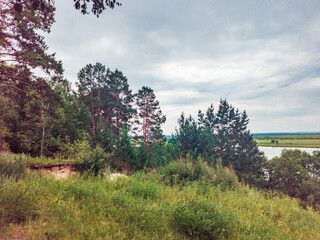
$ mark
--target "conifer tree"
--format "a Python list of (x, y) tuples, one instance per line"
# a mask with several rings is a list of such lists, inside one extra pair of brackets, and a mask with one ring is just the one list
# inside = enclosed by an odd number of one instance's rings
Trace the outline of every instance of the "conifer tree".
[[(42, 79), (36, 77), (31, 71), (35, 68), (39, 68), (43, 70), (47, 73), (53, 72), (58, 74), (62, 73), (62, 68), (61, 63), (56, 61), (53, 54), (51, 55), (46, 53), (47, 47), (42, 36), (39, 35), (39, 31), (50, 32), (51, 25), (54, 21), (54, 15), (55, 9), (50, 1), (46, 2), (32, 1), (20, 0), (18, 1), (0, 1), (0, 89), (0, 93), (7, 98), (14, 98), (16, 91), (26, 94), (35, 89), (44, 89), (46, 86)], [(0, 126), (0, 152), (2, 149), (2, 135)], [(0, 123), (2, 121), (3, 109), (0, 109)], [(28, 91), (25, 89), (29, 86), (33, 87)]]
[(249, 182), (253, 182), (260, 178), (263, 174), (263, 170), (264, 160), (262, 152), (259, 151), (256, 143), (247, 127), (249, 121), (246, 112), (241, 113), (226, 101), (221, 99), (218, 110), (215, 114), (212, 103), (204, 115), (199, 109), (198, 116), (198, 123), (190, 116), (186, 119), (183, 113), (178, 121), (179, 127), (177, 131), (177, 138), (181, 145), (181, 150), (184, 155), (189, 152), (197, 155), (201, 154), (207, 162), (214, 162), (214, 159), (221, 158), (223, 166), (228, 166), (231, 164), (239, 177)]
[(97, 106), (96, 95), (95, 97), (94, 92), (97, 87), (97, 82), (95, 78), (95, 68), (92, 64), (88, 64), (80, 70), (78, 74), (78, 77), (79, 83), (77, 83), (78, 87), (78, 91), (80, 94), (80, 100), (84, 102), (88, 107), (89, 108), (91, 113), (92, 129), (92, 134), (93, 142), (95, 142), (96, 128), (95, 117)]
[(184, 156), (188, 153), (193, 152), (191, 153), (198, 154), (199, 154), (200, 140), (200, 127), (199, 129), (196, 123), (196, 122), (192, 116), (190, 115), (186, 118), (184, 114), (183, 112), (178, 120), (179, 129), (176, 129), (177, 136), (177, 140), (180, 142), (181, 146), (181, 151)]
[(232, 165), (240, 178), (250, 182), (254, 181), (263, 175), (263, 169), (264, 160), (262, 152), (259, 151), (257, 145), (252, 136), (247, 128), (249, 121), (246, 112), (240, 113), (238, 109), (237, 110), (224, 99), (221, 99), (218, 111), (212, 119), (210, 107), (207, 112), (206, 120), (212, 127), (213, 125), (212, 132), (216, 140), (217, 146), (217, 151), (216, 151), (221, 158), (224, 166)]
[(165, 123), (166, 119), (166, 116), (162, 114), (158, 100), (156, 100), (156, 96), (151, 88), (144, 85), (138, 92), (135, 96), (136, 100), (136, 103), (138, 107), (138, 112), (139, 116), (142, 120), (142, 126), (143, 142), (145, 143), (149, 142), (153, 140), (159, 140), (163, 137), (162, 133), (161, 125)]
[(132, 91), (129, 88), (128, 80), (123, 74), (122, 72), (116, 69), (114, 73), (109, 71), (108, 79), (109, 97), (108, 96), (109, 102), (109, 108), (108, 113), (111, 115), (107, 117), (113, 120), (115, 132), (118, 137), (120, 136), (120, 130), (122, 124), (125, 128), (130, 129), (130, 119), (134, 116), (135, 112), (132, 105), (134, 100), (133, 99)]

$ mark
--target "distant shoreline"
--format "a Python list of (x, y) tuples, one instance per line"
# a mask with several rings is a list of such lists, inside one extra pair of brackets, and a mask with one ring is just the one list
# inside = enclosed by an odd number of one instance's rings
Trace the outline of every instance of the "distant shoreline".
[(272, 145), (259, 145), (258, 143), (258, 147), (277, 148), (277, 147), (284, 148), (319, 148), (320, 151), (320, 146), (318, 147), (312, 147), (302, 146), (304, 147), (298, 146), (294, 146), (290, 145), (292, 146), (288, 146)]
[[(262, 133), (252, 133), (253, 138), (254, 138), (257, 143), (258, 146), (269, 147), (287, 147), (316, 148), (320, 148), (320, 131), (316, 131), (318, 132), (284, 132)], [(168, 140), (172, 138), (172, 135), (165, 135), (166, 139)]]
[(253, 134), (253, 137), (259, 146), (272, 147), (292, 147), (313, 148), (320, 148), (320, 132), (314, 132), (310, 133), (277, 133)]
[(253, 136), (267, 136), (288, 135), (316, 135), (320, 134), (320, 131), (315, 131), (317, 132), (278, 132), (262, 133), (252, 133)]

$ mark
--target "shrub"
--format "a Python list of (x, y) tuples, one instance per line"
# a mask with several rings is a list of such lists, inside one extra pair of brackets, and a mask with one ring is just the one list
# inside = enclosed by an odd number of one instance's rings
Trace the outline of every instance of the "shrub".
[(8, 181), (0, 183), (0, 227), (9, 223), (20, 223), (27, 220), (29, 218), (34, 218), (37, 214), (37, 205), (39, 201), (39, 194), (37, 191), (37, 187), (27, 182), (21, 181), (16, 182)]
[(163, 174), (163, 175), (165, 179), (170, 181), (171, 184), (185, 182), (192, 179), (192, 176), (191, 163), (186, 163), (181, 160), (179, 161), (175, 161), (171, 162), (167, 165), (161, 168), (160, 169), (160, 173)]
[(14, 178), (16, 181), (22, 177), (25, 176), (26, 172), (26, 167), (25, 165), (20, 158), (18, 158), (15, 160), (10, 160), (5, 158), (5, 155), (0, 154), (0, 177)]
[(269, 179), (267, 187), (271, 189), (280, 191), (292, 197), (301, 198), (303, 206), (312, 205), (318, 211), (320, 207), (320, 186), (319, 182), (320, 176), (320, 153), (315, 151), (312, 156), (306, 152), (302, 152), (299, 150), (283, 150), (280, 157), (275, 157), (269, 161), (266, 166), (266, 170), (268, 171)]
[(81, 162), (78, 165), (78, 169), (82, 172), (86, 172), (93, 175), (98, 176), (96, 175), (101, 175), (105, 172), (108, 167), (108, 163), (110, 162), (110, 155), (104, 152), (102, 148), (98, 146), (94, 150), (87, 153), (81, 158)]
[(161, 197), (161, 190), (159, 186), (157, 184), (153, 183), (147, 183), (137, 182), (137, 183), (133, 185), (132, 192), (134, 196), (139, 196), (144, 198), (145, 199), (153, 199)]
[(237, 176), (233, 171), (227, 168), (221, 166), (221, 161), (217, 164), (215, 168), (210, 167), (203, 163), (201, 159), (196, 160), (198, 161), (185, 161), (181, 160), (172, 162), (165, 166), (160, 169), (160, 173), (163, 175), (164, 179), (169, 181), (171, 184), (180, 183), (186, 184), (187, 182), (200, 181), (206, 182), (215, 186), (220, 185), (221, 189), (223, 190), (236, 188), (239, 185)]
[(213, 177), (213, 173), (212, 168), (208, 167), (205, 163), (203, 163), (201, 158), (196, 159), (198, 160), (193, 160), (193, 161), (189, 159), (184, 160), (180, 159), (181, 160), (171, 162), (167, 165), (161, 168), (160, 167), (160, 172), (166, 180), (169, 180), (171, 184), (177, 183), (181, 183), (185, 184), (189, 182), (197, 181), (201, 179), (203, 180), (206, 179), (210, 179)]
[(62, 152), (63, 157), (69, 159), (74, 159), (76, 160), (83, 159), (87, 153), (92, 151), (92, 149), (89, 140), (85, 139), (83, 140), (77, 140), (72, 143), (68, 143), (63, 147)]
[(212, 182), (215, 186), (219, 185), (223, 191), (229, 189), (234, 189), (239, 186), (239, 184), (238, 179), (234, 171), (225, 167), (222, 167), (221, 162), (218, 158), (216, 166), (214, 170), (214, 176), (212, 180)]
[(214, 202), (210, 202), (206, 200), (199, 201), (201, 202), (190, 201), (185, 205), (179, 204), (173, 214), (173, 222), (180, 232), (184, 233), (188, 237), (196, 237), (200, 239), (211, 239), (232, 238), (236, 231), (234, 230), (238, 225), (238, 221), (235, 215), (230, 209), (224, 208), (223, 210), (217, 207)]

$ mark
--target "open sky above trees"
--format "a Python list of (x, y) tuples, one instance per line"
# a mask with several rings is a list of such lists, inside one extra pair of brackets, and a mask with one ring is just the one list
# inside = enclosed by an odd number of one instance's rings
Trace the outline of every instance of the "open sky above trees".
[(64, 1), (56, 0), (56, 21), (46, 39), (50, 52), (56, 52), (56, 58), (62, 60), (66, 78), (75, 83), (80, 69), (89, 63), (101, 62), (112, 70), (119, 68), (128, 79), (129, 84), (135, 93), (143, 84), (152, 87), (160, 103), (162, 111), (167, 117), (167, 121), (163, 128), (165, 134), (171, 134), (177, 124), (177, 119), (182, 111), (196, 116), (198, 108), (205, 110), (213, 102), (217, 110), (220, 98), (226, 98), (234, 106), (247, 111), (250, 121), (249, 128), (255, 132), (320, 131), (320, 67), (320, 2), (315, 0), (297, 1), (198, 1), (149, 1), (145, 0), (123, 1), (123, 5), (112, 10), (107, 10), (98, 18), (92, 14), (84, 16), (74, 9), (72, 0)]

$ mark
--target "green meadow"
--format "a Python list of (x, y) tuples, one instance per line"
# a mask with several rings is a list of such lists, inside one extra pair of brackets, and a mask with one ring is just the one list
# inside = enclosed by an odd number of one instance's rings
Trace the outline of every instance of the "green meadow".
[(255, 136), (254, 138), (259, 146), (264, 146), (283, 147), (305, 147), (316, 148), (320, 148), (320, 134), (303, 134), (301, 135), (273, 135)]
[(151, 173), (138, 172), (130, 176), (124, 176), (112, 181), (108, 177), (94, 176), (86, 174), (61, 180), (41, 175), (41, 172), (30, 172), (16, 155), (1, 155), (0, 176), (0, 239), (247, 239), (320, 239), (320, 214), (311, 208), (302, 208), (298, 201), (276, 192), (261, 191), (239, 182), (233, 171), (218, 165), (210, 168), (203, 163), (191, 163), (184, 160), (175, 161)]

